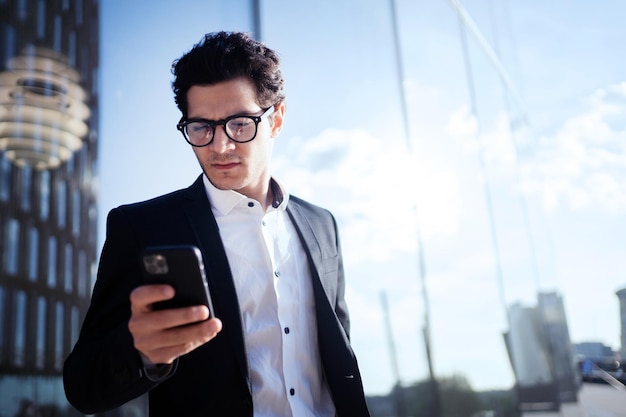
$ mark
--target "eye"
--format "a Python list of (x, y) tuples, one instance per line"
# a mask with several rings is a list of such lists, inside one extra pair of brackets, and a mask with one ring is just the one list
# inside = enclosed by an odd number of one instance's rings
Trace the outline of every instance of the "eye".
[(187, 131), (191, 134), (196, 134), (203, 133), (210, 129), (210, 125), (206, 123), (198, 122), (192, 122), (187, 125)]
[(253, 123), (251, 119), (246, 117), (237, 117), (239, 118), (231, 119), (228, 123), (228, 125), (230, 129), (241, 129), (245, 128)]

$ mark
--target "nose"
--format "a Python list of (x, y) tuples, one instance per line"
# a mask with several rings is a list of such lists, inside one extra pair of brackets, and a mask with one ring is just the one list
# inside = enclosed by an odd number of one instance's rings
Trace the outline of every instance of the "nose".
[(233, 150), (235, 147), (235, 143), (229, 139), (225, 132), (225, 125), (219, 125), (215, 127), (213, 140), (208, 147), (211, 147), (214, 152), (219, 153), (224, 153)]

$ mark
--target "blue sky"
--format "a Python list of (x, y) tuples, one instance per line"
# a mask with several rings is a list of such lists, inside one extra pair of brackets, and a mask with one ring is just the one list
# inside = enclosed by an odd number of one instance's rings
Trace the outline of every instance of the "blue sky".
[[(516, 302), (536, 304), (536, 292), (556, 290), (563, 296), (572, 341), (599, 341), (618, 349), (620, 344), (619, 311), (615, 291), (626, 285), (624, 262), (626, 258), (626, 132), (626, 64), (622, 58), (624, 4), (620, 1), (568, 2), (468, 0), (461, 2), (500, 59), (523, 101), (517, 104), (507, 95), (499, 76), (474, 37), (468, 33), (468, 52), (476, 100), (472, 106), (457, 14), (450, 1), (397, 1), (406, 99), (411, 133), (409, 148), (404, 132), (388, 1), (322, 1), (314, 2), (262, 2), (263, 40), (282, 55), (288, 97), (286, 125), (275, 148), (274, 171), (291, 192), (332, 210), (338, 217), (348, 276), (347, 297), (352, 316), (352, 338), (362, 369), (367, 394), (386, 393), (394, 382), (380, 299), (382, 291), (387, 295), (403, 384), (425, 377), (427, 368), (420, 332), (424, 316), (417, 256), (417, 229), (422, 235), (436, 374), (464, 374), (476, 389), (509, 388), (514, 381), (501, 336), (507, 327), (504, 305)], [(251, 20), (233, 1), (222, 7), (215, 1), (102, 2), (99, 192), (100, 196), (99, 233), (102, 242), (107, 211), (120, 204), (137, 201), (187, 186), (201, 173), (193, 154), (174, 127), (179, 118), (170, 89), (170, 63), (211, 30), (248, 30)], [(488, 213), (492, 212), (503, 284), (500, 288)], [(512, 130), (510, 120), (527, 120)], [(485, 196), (486, 184), (492, 197), (490, 206)]]

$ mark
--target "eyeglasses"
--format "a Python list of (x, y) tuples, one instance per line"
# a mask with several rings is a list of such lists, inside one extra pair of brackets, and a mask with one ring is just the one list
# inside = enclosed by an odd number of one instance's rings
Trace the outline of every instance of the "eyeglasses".
[(191, 145), (197, 147), (203, 147), (208, 145), (214, 140), (216, 127), (222, 124), (226, 136), (231, 140), (238, 143), (244, 143), (252, 141), (256, 136), (259, 123), (265, 118), (274, 113), (274, 105), (264, 110), (264, 113), (259, 116), (243, 115), (236, 115), (230, 116), (222, 120), (212, 121), (201, 118), (194, 118), (179, 122), (176, 127), (183, 135), (186, 141)]

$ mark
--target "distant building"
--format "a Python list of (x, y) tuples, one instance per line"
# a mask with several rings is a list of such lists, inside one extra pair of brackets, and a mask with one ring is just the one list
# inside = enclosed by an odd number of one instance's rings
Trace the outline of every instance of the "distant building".
[(509, 320), (510, 328), (505, 335), (505, 341), (516, 380), (516, 390), (521, 410), (546, 409), (559, 409), (561, 403), (576, 401), (578, 386), (577, 372), (562, 299), (556, 292), (538, 293), (538, 306), (526, 306), (516, 303), (509, 307)]
[(538, 294), (538, 309), (542, 320), (546, 343), (552, 359), (553, 374), (558, 387), (561, 402), (573, 402), (577, 401), (578, 384), (576, 363), (569, 333), (567, 321), (562, 297), (555, 292), (546, 292)]
[(66, 0), (60, 1), (2, 0), (0, 7), (0, 255), (0, 415), (76, 415), (65, 399), (61, 376), (63, 362), (77, 338), (81, 321), (88, 306), (97, 259), (96, 246), (97, 215), (95, 182), (98, 138), (98, 72), (99, 20), (97, 0)]
[(621, 333), (620, 331), (621, 337), (620, 356), (622, 359), (626, 359), (626, 287), (617, 291), (616, 294), (619, 300), (620, 306), (620, 315)]
[(604, 344), (600, 342), (582, 342), (573, 344), (573, 348), (576, 355), (582, 358), (597, 359), (615, 358), (616, 354), (611, 347)]

